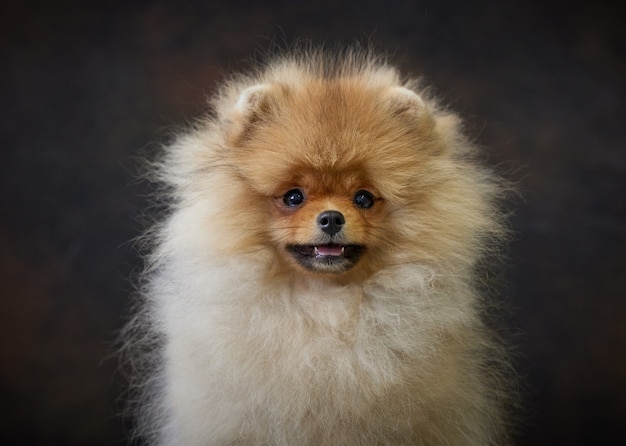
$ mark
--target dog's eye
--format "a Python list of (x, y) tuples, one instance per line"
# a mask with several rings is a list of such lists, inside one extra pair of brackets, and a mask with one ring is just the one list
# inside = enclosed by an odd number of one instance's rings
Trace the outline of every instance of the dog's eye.
[(374, 203), (374, 196), (369, 192), (364, 190), (360, 190), (355, 194), (354, 201), (355, 205), (360, 208), (367, 209), (372, 207)]
[(287, 207), (296, 207), (303, 203), (305, 199), (303, 192), (299, 189), (292, 189), (285, 193), (283, 197), (283, 201)]

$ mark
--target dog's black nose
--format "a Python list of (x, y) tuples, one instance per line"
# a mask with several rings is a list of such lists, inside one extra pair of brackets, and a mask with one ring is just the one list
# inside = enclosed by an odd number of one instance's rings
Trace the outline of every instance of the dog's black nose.
[(331, 210), (320, 213), (317, 219), (318, 227), (329, 235), (334, 235), (338, 233), (343, 227), (345, 223), (345, 218), (340, 212)]

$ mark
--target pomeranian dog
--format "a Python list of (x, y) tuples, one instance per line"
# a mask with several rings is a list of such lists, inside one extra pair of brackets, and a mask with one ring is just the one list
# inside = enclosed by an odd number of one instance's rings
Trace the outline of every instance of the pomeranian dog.
[(141, 307), (128, 329), (129, 343), (142, 351), (138, 360), (138, 434), (154, 445), (352, 445), (499, 445), (508, 443), (506, 409), (509, 399), (506, 355), (482, 320), (485, 299), (478, 294), (481, 262), (493, 254), (503, 233), (498, 201), (501, 190), (498, 178), (472, 160), (474, 149), (462, 135), (458, 118), (442, 108), (413, 80), (405, 80), (382, 58), (354, 50), (333, 53), (307, 50), (276, 57), (251, 74), (233, 77), (213, 96), (211, 110), (167, 147), (155, 170), (171, 212), (152, 232)]

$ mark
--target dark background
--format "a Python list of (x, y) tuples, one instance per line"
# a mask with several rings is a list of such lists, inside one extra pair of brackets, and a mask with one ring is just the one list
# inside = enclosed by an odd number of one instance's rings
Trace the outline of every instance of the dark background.
[(172, 126), (184, 124), (203, 108), (205, 96), (226, 72), (247, 67), (250, 57), (276, 43), (305, 38), (330, 44), (370, 41), (392, 53), (405, 72), (422, 73), (444, 99), (466, 119), (471, 136), (488, 151), (490, 162), (518, 180), (523, 196), (511, 221), (516, 234), (506, 272), (513, 315), (510, 323), (518, 349), (518, 368), (526, 381), (525, 420), (519, 429), (517, 445), (554, 445), (623, 444), (626, 433), (626, 157), (625, 137), (626, 17), (619, 2), (535, 1), (288, 1), (123, 2), (85, 1), (5, 1), (0, 8), (0, 375), (0, 444), (104, 445), (124, 442), (125, 427), (118, 415), (123, 384), (115, 357), (108, 356), (129, 302), (130, 275), (140, 269), (140, 260), (129, 241), (140, 233), (148, 186), (135, 180), (136, 158), (143, 152), (151, 153)]

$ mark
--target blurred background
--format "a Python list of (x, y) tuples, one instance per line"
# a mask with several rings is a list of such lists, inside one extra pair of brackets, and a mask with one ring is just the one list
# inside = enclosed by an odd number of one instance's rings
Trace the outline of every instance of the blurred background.
[(516, 234), (505, 273), (508, 284), (504, 296), (514, 310), (509, 323), (518, 351), (517, 366), (526, 383), (524, 419), (516, 438), (516, 445), (621, 445), (626, 433), (626, 32), (623, 1), (411, 1), (407, 0), (211, 1), (3, 1), (0, 14), (0, 444), (59, 445), (124, 445), (127, 425), (119, 416), (124, 385), (113, 350), (113, 341), (124, 320), (132, 287), (130, 277), (141, 269), (141, 261), (129, 241), (141, 233), (149, 186), (137, 181), (137, 157), (152, 152), (173, 127), (183, 125), (204, 109), (206, 96), (229, 71), (249, 68), (251, 59), (271, 46), (305, 38), (330, 45), (369, 42), (390, 53), (405, 72), (422, 74), (444, 100), (463, 116), (473, 139), (487, 151), (489, 162), (518, 181), (523, 196), (511, 223)]

